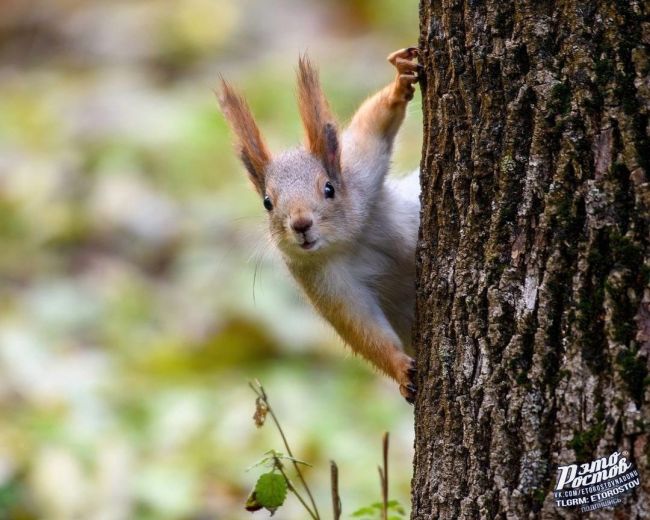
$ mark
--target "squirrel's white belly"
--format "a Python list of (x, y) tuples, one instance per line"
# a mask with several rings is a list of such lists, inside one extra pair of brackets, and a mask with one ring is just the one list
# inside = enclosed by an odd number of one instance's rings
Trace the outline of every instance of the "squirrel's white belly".
[(393, 243), (381, 248), (368, 247), (358, 253), (351, 268), (353, 275), (362, 282), (377, 299), (379, 305), (387, 319), (401, 340), (405, 349), (409, 350), (411, 345), (411, 331), (414, 317), (415, 297), (415, 251), (409, 247), (398, 251), (398, 246), (408, 246), (404, 243), (397, 244)]

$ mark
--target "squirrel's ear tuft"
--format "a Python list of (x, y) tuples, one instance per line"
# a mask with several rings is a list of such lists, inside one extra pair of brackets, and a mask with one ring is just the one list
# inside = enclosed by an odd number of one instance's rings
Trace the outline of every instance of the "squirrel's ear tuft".
[(303, 55), (299, 59), (297, 75), (298, 85), (298, 100), (300, 113), (306, 135), (306, 142), (308, 150), (314, 155), (321, 159), (329, 176), (337, 181), (340, 174), (340, 147), (336, 122), (320, 85), (318, 73), (307, 56)]
[(271, 160), (271, 156), (246, 102), (222, 77), (220, 87), (217, 91), (217, 97), (221, 110), (229, 124), (236, 137), (236, 149), (256, 189), (260, 194), (264, 195), (264, 180), (266, 167)]

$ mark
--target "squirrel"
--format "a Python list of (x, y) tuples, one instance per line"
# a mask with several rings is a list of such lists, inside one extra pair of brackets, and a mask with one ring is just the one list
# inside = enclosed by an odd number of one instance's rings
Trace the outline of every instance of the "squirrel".
[(405, 117), (407, 104), (413, 98), (421, 67), (417, 62), (417, 48), (409, 47), (390, 54), (387, 59), (398, 70), (395, 80), (361, 104), (345, 131), (340, 132), (320, 85), (318, 73), (306, 55), (299, 57), (297, 73), (299, 111), (306, 135), (305, 147), (271, 155), (245, 100), (222, 78), (217, 93), (219, 105), (235, 136), (236, 150), (268, 214), (270, 233), (290, 272), (313, 305), (351, 348), (397, 382), (402, 395), (412, 405), (417, 391), (414, 360), (404, 351), (411, 351), (411, 334), (415, 303), (415, 251), (418, 234), (420, 206), (419, 170), (402, 179), (387, 179), (394, 139)]

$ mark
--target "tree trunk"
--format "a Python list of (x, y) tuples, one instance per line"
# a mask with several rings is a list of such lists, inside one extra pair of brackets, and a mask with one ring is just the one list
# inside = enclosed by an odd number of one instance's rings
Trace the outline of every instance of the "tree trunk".
[[(650, 429), (648, 361), (650, 354), (650, 208), (648, 117), (650, 110), (649, 48), (650, 28), (644, 2), (527, 1), (421, 0), (421, 60), (425, 69), (422, 82), (425, 132), (422, 165), (422, 217), (418, 255), (418, 287), (416, 337), (420, 389), (416, 405), (416, 446), (412, 519), (650, 518)], [(626, 495), (619, 506), (588, 514), (555, 505), (553, 493), (558, 465), (584, 462), (624, 450), (640, 474), (640, 487)]]

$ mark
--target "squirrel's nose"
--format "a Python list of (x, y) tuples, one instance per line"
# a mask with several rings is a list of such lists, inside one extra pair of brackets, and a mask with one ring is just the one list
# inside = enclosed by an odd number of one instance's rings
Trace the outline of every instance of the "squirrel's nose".
[(312, 219), (308, 217), (302, 217), (302, 216), (294, 220), (291, 220), (291, 226), (294, 231), (298, 233), (304, 233), (308, 231), (311, 227), (313, 223)]

